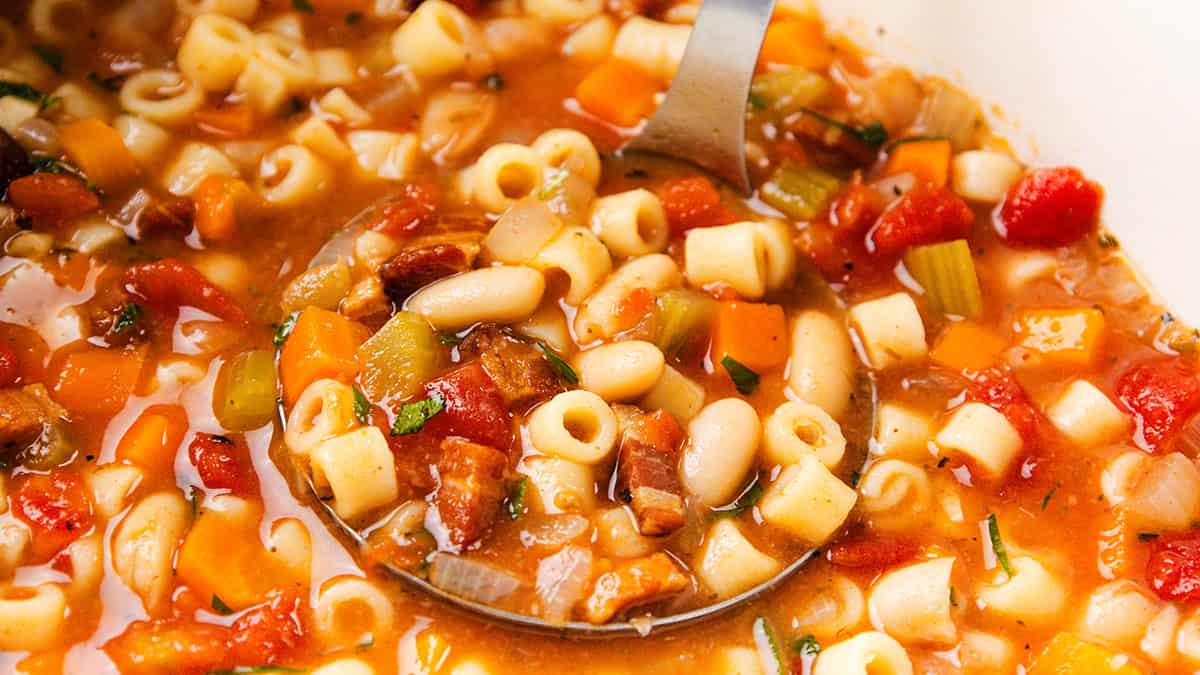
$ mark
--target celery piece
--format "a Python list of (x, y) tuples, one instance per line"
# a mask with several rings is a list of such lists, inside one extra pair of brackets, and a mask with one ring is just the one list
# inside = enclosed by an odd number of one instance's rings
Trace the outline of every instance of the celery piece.
[(257, 428), (269, 422), (275, 416), (277, 407), (277, 391), (274, 352), (270, 350), (254, 350), (239, 354), (224, 364), (214, 394), (214, 411), (218, 420), (224, 428), (236, 431), (244, 431)]
[(782, 166), (776, 170), (769, 180), (760, 187), (760, 197), (769, 205), (795, 220), (807, 221), (818, 217), (828, 206), (833, 197), (841, 188), (843, 182), (835, 176), (821, 169), (806, 167)]
[(668, 356), (672, 356), (684, 346), (689, 338), (701, 331), (707, 331), (708, 327), (716, 308), (716, 301), (701, 293), (686, 289), (670, 289), (659, 294), (658, 301), (660, 307), (658, 329), (655, 344)]
[(364, 395), (377, 404), (387, 404), (416, 394), (424, 383), (436, 374), (444, 347), (440, 343), (436, 333), (423, 318), (413, 312), (401, 311), (392, 316), (376, 333), (360, 346), (357, 355), (361, 365), (360, 382)]
[(751, 88), (751, 96), (765, 109), (782, 116), (786, 116), (797, 112), (802, 108), (819, 104), (829, 97), (832, 87), (831, 83), (825, 78), (802, 68), (795, 67), (777, 71), (762, 73), (754, 77)]
[(931, 307), (945, 313), (974, 318), (982, 312), (982, 297), (970, 248), (966, 240), (959, 240), (910, 248), (903, 259), (908, 272), (924, 289), (925, 299)]
[(307, 270), (292, 280), (283, 291), (280, 303), (285, 314), (312, 306), (335, 311), (343, 298), (349, 292), (352, 282), (350, 270), (344, 261), (340, 259), (335, 263), (320, 265)]

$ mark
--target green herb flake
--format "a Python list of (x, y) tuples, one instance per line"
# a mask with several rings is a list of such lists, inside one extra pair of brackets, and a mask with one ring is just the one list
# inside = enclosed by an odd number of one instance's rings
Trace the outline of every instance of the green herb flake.
[(1044, 511), (1047, 509), (1049, 503), (1058, 489), (1058, 485), (1055, 485), (1046, 493), (1041, 502), (1041, 510)]
[(821, 645), (814, 635), (808, 634), (793, 641), (791, 646), (794, 653), (804, 656), (814, 656), (820, 653), (821, 649)]
[[(30, 162), (33, 168), (36, 173), (46, 173), (64, 175), (70, 175), (87, 182), (86, 177), (82, 170), (68, 162), (46, 155), (31, 155)], [(88, 185), (89, 189), (96, 190), (90, 183)]]
[(31, 85), (6, 81), (0, 81), (0, 97), (11, 96), (38, 104), (39, 112), (43, 111), (61, 101), (60, 97), (47, 95)]
[(428, 398), (401, 405), (397, 412), (396, 418), (391, 430), (391, 436), (407, 435), (419, 432), (429, 420), (444, 410), (445, 404), (443, 396), (438, 392), (432, 392)]
[(941, 135), (916, 135), (905, 137), (898, 139), (887, 145), (885, 149), (889, 152), (899, 146), (911, 143), (930, 141), (941, 141), (950, 140), (949, 136)]
[(760, 482), (756, 479), (733, 503), (729, 505), (716, 510), (713, 515), (713, 519), (722, 519), (735, 517), (752, 508), (761, 498), (764, 491)]
[(849, 484), (852, 487), (857, 487), (861, 479), (861, 474), (858, 470), (854, 470), (851, 474)]
[(484, 77), (482, 83), (485, 88), (492, 91), (500, 91), (505, 87), (506, 82), (503, 76), (498, 72), (493, 72)]
[(1160, 537), (1159, 533), (1151, 532), (1140, 532), (1137, 536), (1138, 540), (1144, 542), (1154, 541)]
[(191, 508), (191, 513), (194, 520), (197, 516), (199, 511), (199, 503), (203, 492), (195, 486), (190, 486), (189, 493)]
[(292, 332), (299, 312), (293, 312), (283, 319), (277, 328), (272, 341), (276, 347), (281, 347), (286, 341)]
[(214, 611), (223, 616), (226, 616), (231, 614), (235, 611), (225, 603), (218, 595), (214, 593), (211, 599), (211, 606)]
[(553, 172), (550, 178), (544, 182), (537, 195), (539, 200), (543, 201), (547, 201), (554, 198), (561, 190), (570, 174), (567, 170), (560, 169)]
[(548, 347), (543, 343), (538, 342), (538, 345), (548, 362), (551, 368), (559, 378), (570, 384), (575, 385), (579, 384), (579, 378), (577, 374), (570, 365), (556, 354)]
[(758, 374), (734, 359), (728, 355), (724, 355), (720, 362), (723, 368), (727, 371), (734, 383), (738, 392), (744, 395), (750, 395), (755, 391), (759, 384), (760, 379)]
[(315, 9), (309, 0), (292, 0), (292, 5), (295, 10), (307, 13), (314, 13)]
[(463, 338), (451, 333), (440, 333), (438, 336), (438, 340), (442, 345), (455, 346), (460, 344), (463, 342)]
[(860, 128), (839, 121), (808, 107), (801, 107), (800, 111), (842, 131), (857, 138), (865, 144), (872, 147), (882, 146), (888, 139), (888, 133), (881, 123), (873, 122)]
[(508, 512), (510, 520), (518, 520), (524, 511), (526, 495), (527, 493), (529, 480), (527, 476), (523, 476), (512, 483), (509, 496), (508, 508)]
[(53, 69), (57, 73), (62, 73), (64, 64), (64, 56), (61, 51), (54, 47), (46, 45), (34, 45), (32, 49), (40, 59)]
[(127, 303), (122, 309), (113, 326), (114, 333), (120, 333), (132, 327), (136, 322), (145, 313), (141, 306), (135, 303)]
[(763, 666), (763, 670), (766, 675), (788, 675), (790, 671), (784, 661), (777, 636), (774, 629), (766, 618), (760, 615), (755, 620), (753, 626), (753, 638)]
[(1000, 534), (997, 519), (994, 513), (990, 513), (987, 518), (988, 535), (993, 551), (1000, 565), (1009, 576), (1013, 576), (1014, 572), (1008, 557), (1005, 546)]
[(748, 97), (749, 104), (754, 108), (758, 110), (763, 110), (767, 109), (767, 105), (758, 95), (753, 92), (751, 92)]
[(955, 590), (953, 586), (949, 586), (949, 604), (953, 607), (957, 607), (958, 603)]
[(352, 387), (353, 395), (353, 408), (355, 416), (361, 424), (367, 424), (371, 408), (371, 404), (357, 386)]
[(363, 13), (359, 11), (351, 11), (345, 15), (344, 20), (345, 24), (352, 26), (361, 23), (364, 17)]

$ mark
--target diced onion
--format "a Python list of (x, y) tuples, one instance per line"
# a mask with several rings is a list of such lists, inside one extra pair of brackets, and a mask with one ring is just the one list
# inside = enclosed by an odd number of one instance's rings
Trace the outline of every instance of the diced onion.
[(591, 550), (575, 546), (567, 546), (540, 561), (537, 574), (536, 591), (540, 605), (540, 615), (549, 622), (560, 623), (569, 619), (574, 606), (583, 596), (591, 580), (592, 556)]
[(547, 204), (534, 198), (526, 198), (516, 203), (503, 214), (482, 241), (483, 250), (489, 259), (511, 264), (522, 264), (533, 258), (563, 227), (561, 220), (552, 212)]
[(533, 523), (524, 528), (520, 534), (520, 540), (525, 547), (537, 546), (560, 546), (577, 538), (589, 529), (590, 523), (588, 519), (576, 514), (551, 516)]
[(491, 604), (510, 596), (522, 586), (521, 580), (516, 577), (488, 564), (445, 553), (437, 553), (429, 569), (429, 581), (435, 586), (447, 592), (465, 599), (486, 604)]

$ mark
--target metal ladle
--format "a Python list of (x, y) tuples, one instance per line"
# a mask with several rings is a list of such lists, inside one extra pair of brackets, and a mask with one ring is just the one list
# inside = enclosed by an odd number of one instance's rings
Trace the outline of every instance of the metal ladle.
[[(759, 52), (776, 0), (704, 0), (681, 62), (665, 100), (639, 134), (621, 152), (663, 155), (691, 163), (725, 180), (743, 194), (749, 194), (750, 187), (744, 154), (746, 104)], [(581, 622), (552, 623), (536, 617), (509, 611), (454, 595), (405, 569), (390, 565), (383, 565), (405, 582), (456, 609), (517, 629), (572, 638), (631, 637), (693, 625), (743, 605), (776, 588), (817, 554), (815, 549), (802, 554), (769, 580), (724, 601), (680, 613), (597, 625)], [(874, 425), (875, 391), (874, 381), (863, 376), (856, 397), (856, 415), (847, 424), (847, 440), (855, 440), (848, 449), (845, 474), (861, 468), (866, 458), (866, 439)], [(311, 261), (309, 267), (335, 262), (352, 250), (353, 242), (377, 212), (378, 204), (363, 211), (330, 239)], [(365, 542), (362, 534), (339, 518), (329, 504), (319, 500), (328, 517), (360, 545)]]

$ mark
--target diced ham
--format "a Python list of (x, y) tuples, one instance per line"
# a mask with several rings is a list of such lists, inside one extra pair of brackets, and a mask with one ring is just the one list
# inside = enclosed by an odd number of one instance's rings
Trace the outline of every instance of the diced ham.
[(503, 482), (508, 458), (500, 450), (452, 436), (441, 442), (442, 456), (437, 465), (439, 484), (434, 496), (433, 503), (444, 532), (435, 532), (441, 547), (459, 551), (477, 542), (485, 535), (499, 513), (504, 495)]
[(684, 525), (685, 515), (682, 489), (677, 469), (682, 432), (674, 418), (665, 411), (645, 413), (632, 406), (619, 406), (618, 413), (623, 425), (617, 468), (617, 494), (632, 508), (641, 534), (648, 536), (664, 536)]
[(690, 583), (689, 578), (670, 557), (663, 553), (657, 553), (648, 557), (626, 562), (597, 578), (592, 590), (585, 602), (585, 617), (594, 624), (605, 624), (619, 612), (633, 606), (661, 599), (667, 596), (684, 590)]
[(0, 453), (6, 454), (22, 449), (37, 439), (47, 424), (51, 422), (51, 413), (39, 398), (25, 391), (18, 389), (2, 389), (0, 393)]
[(913, 559), (920, 550), (919, 546), (906, 540), (881, 538), (865, 538), (840, 541), (830, 545), (825, 555), (831, 564), (846, 568), (882, 570)]
[(557, 377), (551, 369), (543, 353), (535, 346), (513, 337), (493, 325), (480, 326), (470, 333), (460, 346), (461, 353), (478, 357), (484, 369), (499, 388), (509, 408), (522, 408), (558, 393), (562, 388)]
[(402, 302), (410, 295), (422, 287), (444, 277), (470, 270), (470, 265), (466, 253), (459, 247), (447, 244), (437, 244), (430, 246), (406, 250), (399, 253), (380, 266), (379, 273), (385, 292), (395, 301)]

